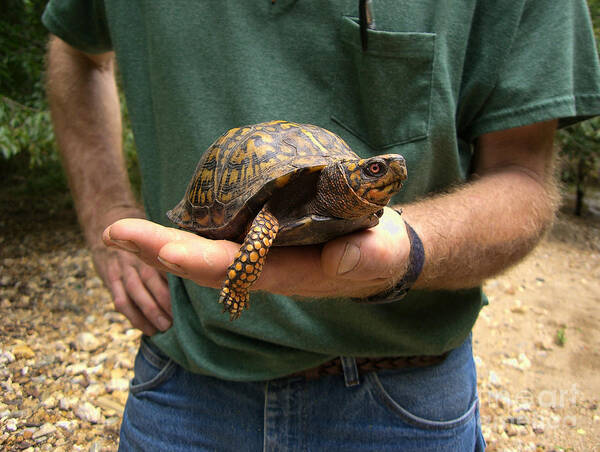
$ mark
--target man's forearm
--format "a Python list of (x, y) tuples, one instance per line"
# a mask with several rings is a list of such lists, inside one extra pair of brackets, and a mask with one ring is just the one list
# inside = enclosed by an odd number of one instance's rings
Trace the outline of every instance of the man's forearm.
[(142, 262), (137, 256), (117, 250), (108, 250), (102, 243), (102, 231), (113, 222), (126, 217), (144, 217), (143, 211), (136, 202), (130, 186), (122, 152), (122, 135), (119, 99), (114, 76), (114, 59), (112, 54), (86, 55), (72, 48), (58, 38), (53, 38), (50, 43), (48, 55), (47, 87), (54, 127), (63, 162), (69, 181), (79, 219), (92, 254), (96, 270), (111, 292), (116, 309), (125, 315), (135, 327), (150, 336), (159, 330), (167, 330), (171, 325), (170, 295), (164, 274)]
[(439, 195), (404, 207), (404, 217), (421, 235), (425, 248), (426, 257), (424, 269), (415, 287), (431, 289), (457, 289), (477, 286), (484, 280), (501, 272), (517, 262), (533, 249), (553, 220), (559, 197), (554, 177), (553, 160), (553, 136), (556, 125), (554, 121), (491, 134), (481, 139), (474, 166), (475, 174), (472, 181), (446, 194)]
[(553, 219), (556, 198), (551, 187), (545, 188), (522, 172), (509, 170), (488, 175), (455, 191), (404, 207), (404, 219), (417, 229), (424, 243), (426, 255), (425, 268), (415, 287), (430, 289), (457, 289), (477, 286), (485, 279), (491, 277), (516, 263), (531, 251)]
[[(101, 245), (101, 231), (111, 222), (123, 216), (134, 216), (137, 207), (129, 183), (122, 153), (121, 122), (119, 100), (114, 77), (114, 65), (112, 56), (99, 57), (94, 61), (55, 37), (50, 43), (48, 55), (47, 88), (54, 127), (63, 162), (68, 178), (78, 215), (88, 243), (92, 247)], [(127, 215), (118, 212), (127, 211)]]

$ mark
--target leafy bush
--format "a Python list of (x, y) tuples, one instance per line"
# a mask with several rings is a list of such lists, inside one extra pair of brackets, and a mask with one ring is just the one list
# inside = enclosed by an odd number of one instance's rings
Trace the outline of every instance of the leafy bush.
[(54, 137), (49, 112), (45, 109), (38, 109), (22, 105), (4, 96), (0, 96), (0, 155), (5, 159), (9, 159), (22, 152), (29, 154), (31, 166), (41, 166), (50, 161), (57, 160), (57, 155), (54, 143)]
[(9, 159), (23, 152), (29, 154), (30, 164), (39, 166), (57, 159), (50, 119), (44, 94), (43, 81), (44, 55), (48, 33), (42, 24), (40, 18), (45, 5), (45, 0), (4, 0), (0, 4), (0, 45), (2, 49), (0, 56), (0, 158)]
[(574, 212), (576, 216), (581, 216), (584, 210), (584, 199), (587, 187), (593, 186), (600, 187), (600, 118), (597, 117), (558, 132), (558, 139), (561, 149), (561, 177), (564, 182), (575, 188), (575, 205)]
[(572, 184), (583, 182), (594, 185), (600, 185), (600, 116), (575, 125), (565, 130), (558, 131), (558, 141), (561, 146), (561, 153), (563, 157), (564, 164), (562, 170), (562, 177), (565, 182)]
[(42, 78), (45, 48), (48, 32), (42, 24), (40, 18), (46, 3), (46, 0), (3, 0), (0, 4), (0, 43), (2, 50), (0, 54), (0, 94), (10, 98), (21, 104), (36, 108), (42, 107), (44, 96)]

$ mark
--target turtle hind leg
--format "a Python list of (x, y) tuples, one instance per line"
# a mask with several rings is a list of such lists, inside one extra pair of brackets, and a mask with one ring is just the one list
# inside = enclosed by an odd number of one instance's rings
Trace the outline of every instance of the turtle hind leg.
[(243, 310), (249, 307), (249, 288), (259, 277), (266, 259), (267, 254), (279, 229), (279, 222), (264, 206), (253, 221), (242, 245), (228, 269), (218, 302), (224, 304), (224, 312), (230, 312), (230, 321), (239, 318)]

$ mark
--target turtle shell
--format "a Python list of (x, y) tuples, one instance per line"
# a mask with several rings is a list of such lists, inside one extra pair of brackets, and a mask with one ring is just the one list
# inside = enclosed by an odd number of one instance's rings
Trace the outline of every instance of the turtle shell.
[[(302, 174), (319, 171), (333, 161), (359, 158), (339, 136), (318, 126), (281, 121), (272, 121), (231, 129), (217, 139), (202, 156), (181, 202), (166, 214), (171, 221), (181, 227), (209, 238), (220, 239), (235, 239), (244, 235), (248, 222), (253, 218), (275, 190), (285, 186)], [(303, 184), (298, 184), (298, 190), (302, 190)]]

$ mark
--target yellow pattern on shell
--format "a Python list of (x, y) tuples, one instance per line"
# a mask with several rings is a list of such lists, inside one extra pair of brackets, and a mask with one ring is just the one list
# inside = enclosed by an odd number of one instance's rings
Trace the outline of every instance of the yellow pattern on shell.
[[(306, 173), (319, 171), (335, 159), (349, 160), (357, 157), (340, 137), (331, 132), (316, 126), (301, 124), (279, 120), (259, 124), (233, 128), (220, 136), (205, 152), (198, 163), (195, 174), (186, 191), (186, 196), (189, 204), (181, 204), (181, 209), (189, 209), (189, 223), (201, 235), (203, 230), (212, 231), (223, 228), (239, 213), (247, 201), (268, 185), (275, 190), (294, 182), (294, 178), (302, 172)], [(184, 218), (183, 214), (179, 213), (177, 218)], [(173, 216), (177, 217), (176, 211)]]
[(320, 149), (323, 154), (324, 155), (328, 155), (329, 151), (317, 140), (311, 132), (303, 128), (299, 129), (310, 139), (312, 143)]

